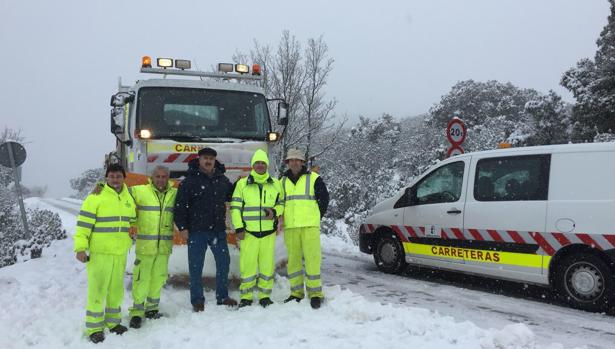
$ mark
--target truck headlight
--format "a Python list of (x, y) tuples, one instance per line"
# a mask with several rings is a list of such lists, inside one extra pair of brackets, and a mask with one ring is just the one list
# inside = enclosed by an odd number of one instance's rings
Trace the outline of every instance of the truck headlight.
[(151, 138), (152, 135), (150, 130), (146, 129), (141, 129), (139, 132), (139, 138), (143, 139), (147, 139)]
[(280, 138), (280, 133), (276, 132), (268, 132), (267, 135), (267, 141), (270, 142), (275, 142), (279, 140)]

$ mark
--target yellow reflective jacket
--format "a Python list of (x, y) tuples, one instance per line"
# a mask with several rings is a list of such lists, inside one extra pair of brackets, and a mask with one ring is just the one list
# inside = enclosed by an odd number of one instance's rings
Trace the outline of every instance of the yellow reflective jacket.
[(177, 191), (169, 180), (165, 190), (161, 192), (151, 182), (148, 184), (134, 186), (128, 189), (131, 192), (137, 206), (137, 222), (136, 253), (146, 255), (167, 254), (171, 254), (173, 245), (173, 212)]
[(281, 179), (284, 195), (284, 228), (315, 227), (319, 227), (321, 218), (320, 211), (315, 195), (315, 183), (319, 175), (314, 172), (308, 172), (301, 175), (295, 184), (285, 176)]
[[(276, 179), (269, 177), (262, 183), (257, 183), (254, 179), (252, 175), (238, 180), (230, 204), (232, 223), (237, 233), (238, 232), (246, 231), (257, 237), (263, 237), (275, 232), (277, 225), (277, 217), (283, 214), (284, 208), (282, 201), (282, 190), (280, 182)], [(274, 218), (266, 219), (267, 214), (266, 209), (275, 209)]]
[(89, 250), (90, 252), (120, 255), (126, 254), (133, 242), (129, 236), (129, 229), (136, 221), (135, 203), (126, 186), (118, 193), (106, 183), (99, 194), (90, 194), (83, 203), (77, 219), (77, 226), (74, 238), (74, 251), (77, 252)]

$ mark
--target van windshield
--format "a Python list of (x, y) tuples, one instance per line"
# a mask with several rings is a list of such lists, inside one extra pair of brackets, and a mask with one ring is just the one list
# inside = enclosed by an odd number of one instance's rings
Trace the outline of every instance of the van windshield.
[(165, 138), (183, 140), (197, 140), (201, 138), (231, 138), (264, 140), (270, 128), (269, 116), (265, 97), (261, 94), (247, 92), (190, 88), (164, 87), (144, 87), (139, 90), (137, 98), (137, 128), (150, 130), (153, 138)]

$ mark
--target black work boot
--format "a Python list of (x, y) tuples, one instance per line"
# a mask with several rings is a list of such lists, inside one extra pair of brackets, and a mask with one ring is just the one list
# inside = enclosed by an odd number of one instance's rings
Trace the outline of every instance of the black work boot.
[(99, 343), (104, 341), (105, 337), (103, 330), (98, 332), (96, 332), (90, 335), (89, 338), (92, 343)]
[(310, 304), (313, 309), (319, 309), (321, 306), (322, 299), (319, 297), (314, 297), (310, 299)]
[(111, 329), (110, 328), (110, 332), (114, 333), (118, 335), (121, 335), (127, 331), (129, 329), (124, 326), (120, 324), (117, 325)]
[(285, 300), (284, 299), (284, 303), (288, 303), (292, 301), (296, 301), (297, 303), (301, 302), (302, 298), (300, 298), (292, 295), (290, 296)]
[(228, 297), (222, 300), (218, 301), (217, 300), (217, 305), (226, 305), (224, 306), (234, 307), (238, 305), (237, 301), (232, 298)]
[(158, 310), (150, 310), (145, 312), (145, 317), (148, 319), (158, 319), (162, 317), (162, 313), (161, 315)]
[(129, 327), (137, 329), (141, 327), (142, 323), (142, 318), (138, 316), (133, 316), (130, 320)]
[(193, 311), (196, 312), (200, 312), (204, 311), (204, 304), (195, 304), (197, 305), (193, 305)]
[(273, 304), (273, 303), (270, 298), (263, 298), (259, 300), (259, 304), (264, 308), (268, 307), (268, 306)]
[(240, 304), (239, 302), (238, 308), (246, 307), (247, 306), (251, 306), (252, 304), (252, 300), (245, 299), (241, 299)]

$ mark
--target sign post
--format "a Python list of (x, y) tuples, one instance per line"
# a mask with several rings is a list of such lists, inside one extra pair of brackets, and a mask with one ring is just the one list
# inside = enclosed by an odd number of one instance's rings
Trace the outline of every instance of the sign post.
[(461, 119), (457, 117), (453, 117), (449, 122), (446, 129), (446, 134), (448, 140), (451, 144), (447, 152), (447, 157), (463, 154), (464, 151), (461, 145), (464, 142), (467, 135), (467, 131), (466, 127), (464, 123)]
[(22, 224), (24, 229), (24, 237), (29, 240), (30, 236), (27, 220), (19, 178), (17, 168), (23, 164), (26, 158), (26, 152), (24, 147), (20, 143), (10, 141), (0, 144), (0, 165), (11, 168), (14, 176), (14, 178), (18, 200), (20, 207)]

